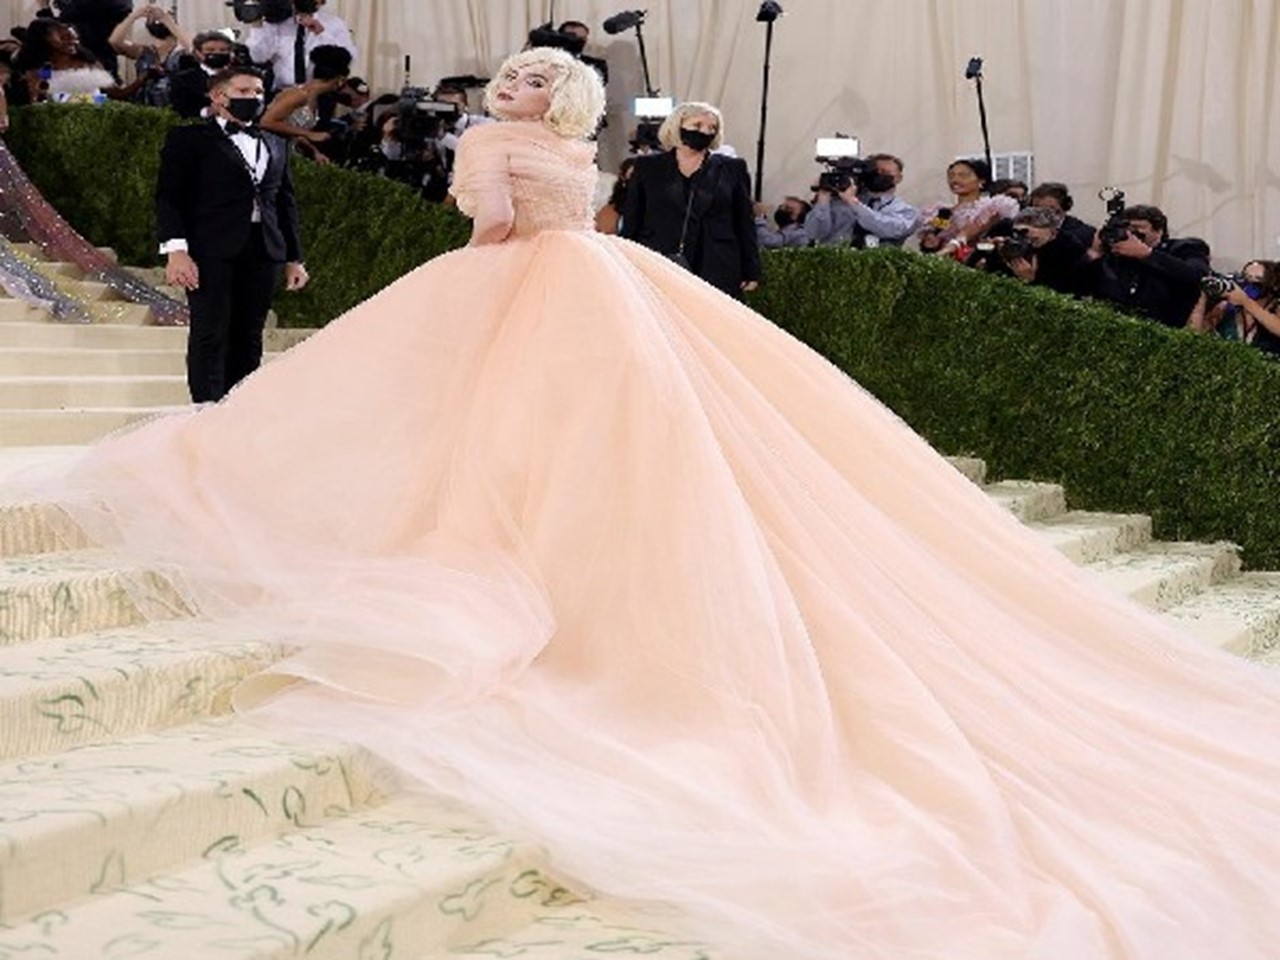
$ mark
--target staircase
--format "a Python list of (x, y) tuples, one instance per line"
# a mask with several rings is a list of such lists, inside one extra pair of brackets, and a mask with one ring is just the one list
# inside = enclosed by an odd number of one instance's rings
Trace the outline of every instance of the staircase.
[[(255, 728), (228, 713), (231, 689), (282, 654), (270, 638), (239, 635), (222, 624), (191, 618), (146, 623), (129, 599), (119, 562), (87, 543), (68, 551), (43, 523), (39, 505), (0, 502), (0, 960), (130, 958), (380, 960), (476, 955), (554, 960), (614, 953), (684, 960), (710, 957), (705, 948), (634, 922), (620, 905), (577, 895), (541, 872), (538, 852), (494, 833), (434, 799), (403, 791), (366, 753), (346, 745)], [(60, 446), (82, 444), (140, 418), (182, 405), (183, 330), (143, 326), (137, 312), (111, 304), (93, 325), (56, 325), (20, 304), (0, 301), (0, 474), (68, 454)], [(955, 466), (1055, 547), (1128, 596), (1179, 621), (1206, 643), (1267, 662), (1280, 663), (1280, 573), (1243, 573), (1233, 545), (1155, 543), (1147, 517), (1071, 511), (1058, 485), (1012, 481), (987, 483), (983, 462), (957, 457)]]

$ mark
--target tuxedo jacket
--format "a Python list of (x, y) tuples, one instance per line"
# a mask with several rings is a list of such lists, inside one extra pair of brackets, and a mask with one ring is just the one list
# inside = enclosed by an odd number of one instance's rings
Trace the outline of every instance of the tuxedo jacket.
[[(743, 160), (710, 153), (695, 178), (684, 253), (693, 272), (730, 295), (739, 296), (742, 282), (760, 280), (761, 264), (747, 166)], [(678, 251), (689, 198), (673, 151), (636, 158), (624, 205), (622, 235), (669, 256)]]
[(296, 201), (289, 168), (287, 141), (270, 133), (261, 134), (262, 147), (269, 159), (261, 183), (256, 185), (242, 154), (216, 121), (172, 129), (162, 151), (156, 198), (157, 227), (161, 244), (174, 239), (185, 239), (192, 257), (233, 258), (245, 248), (250, 236), (255, 196), (261, 212), (263, 240), (269, 260), (300, 263), (302, 257)]

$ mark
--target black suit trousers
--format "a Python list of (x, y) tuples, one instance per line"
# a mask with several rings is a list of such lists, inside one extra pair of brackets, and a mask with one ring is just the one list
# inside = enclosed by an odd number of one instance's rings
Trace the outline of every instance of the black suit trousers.
[(270, 258), (266, 252), (261, 226), (255, 224), (243, 249), (234, 258), (198, 257), (196, 262), (199, 273), (199, 287), (188, 293), (190, 324), (187, 357), (188, 384), (194, 403), (218, 401), (235, 385), (257, 369), (261, 362), (264, 326), (271, 302), (280, 282), (283, 264)]

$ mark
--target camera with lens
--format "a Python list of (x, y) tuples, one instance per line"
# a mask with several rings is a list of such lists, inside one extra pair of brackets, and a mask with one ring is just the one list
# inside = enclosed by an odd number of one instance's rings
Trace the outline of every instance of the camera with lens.
[(1024, 227), (1015, 227), (1011, 235), (1004, 239), (998, 248), (1001, 258), (1007, 262), (1018, 259), (1024, 259), (1029, 260), (1035, 253), (1036, 248), (1031, 241), (1029, 231)]
[(1200, 279), (1201, 290), (1211, 299), (1222, 299), (1233, 289), (1239, 285), (1239, 278), (1231, 275), (1218, 273), (1211, 273)]
[(459, 120), (462, 114), (462, 108), (459, 104), (434, 100), (428, 89), (409, 86), (402, 89), (396, 108), (400, 138), (407, 153), (419, 151), (429, 142), (436, 141)]
[(819, 175), (818, 189), (837, 194), (844, 192), (856, 183), (861, 184), (869, 177), (875, 174), (875, 165), (860, 156), (860, 144), (857, 138), (839, 134), (834, 137), (818, 139), (815, 149), (815, 160), (828, 168)]
[[(232, 8), (233, 14), (238, 21), (244, 23), (253, 23), (261, 20), (274, 24), (284, 22), (295, 14), (295, 0), (227, 0), (226, 5)], [(299, 0), (299, 12), (314, 12), (319, 6), (312, 0)], [(309, 2), (311, 6), (310, 10), (300, 9)]]
[(1108, 219), (1099, 230), (1099, 238), (1104, 248), (1108, 250), (1115, 244), (1121, 242), (1130, 236), (1129, 222), (1123, 215), (1126, 205), (1126, 196), (1124, 191), (1117, 187), (1104, 187), (1097, 195), (1105, 202)]

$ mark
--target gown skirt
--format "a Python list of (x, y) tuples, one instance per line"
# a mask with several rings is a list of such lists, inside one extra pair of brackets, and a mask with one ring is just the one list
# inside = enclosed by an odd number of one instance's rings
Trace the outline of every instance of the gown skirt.
[[(541, 846), (558, 878), (654, 910), (735, 960), (1275, 960), (1280, 951), (1280, 683), (1262, 668), (1203, 647), (1094, 581), (986, 497), (886, 408), (812, 350), (658, 255), (627, 241), (579, 230), (547, 230), (492, 246), (462, 249), (427, 263), (245, 381), (220, 404), (157, 420), (96, 446), (60, 482), (65, 510), (95, 538), (170, 576), (190, 606), (294, 652), (238, 690), (237, 708), (267, 724), (331, 734), (366, 744), (423, 789), (449, 797)], [(139, 602), (166, 606), (139, 577)]]

